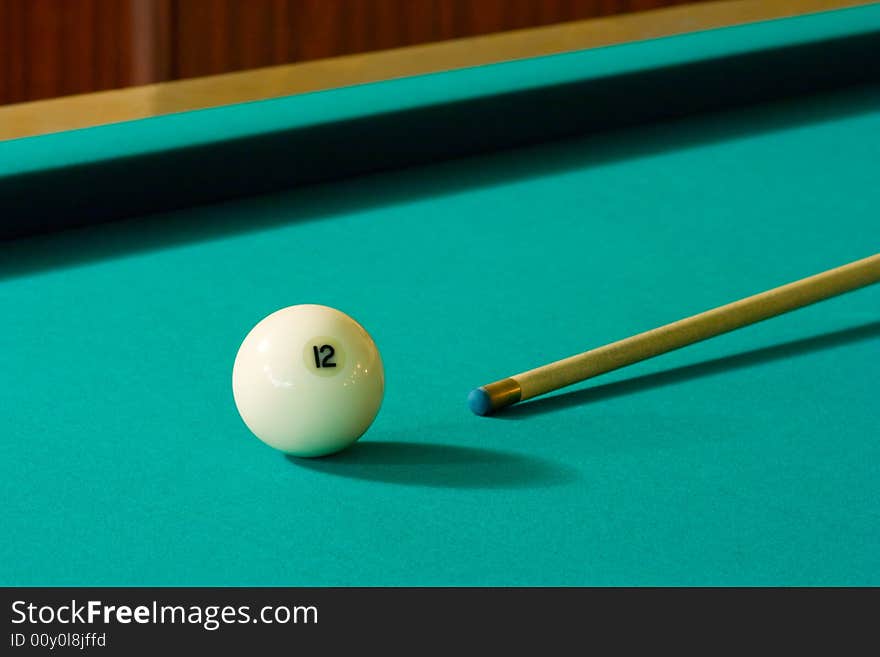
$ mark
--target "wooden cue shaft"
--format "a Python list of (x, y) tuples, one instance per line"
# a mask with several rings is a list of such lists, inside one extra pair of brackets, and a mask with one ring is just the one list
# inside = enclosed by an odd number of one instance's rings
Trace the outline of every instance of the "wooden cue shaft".
[(880, 281), (880, 253), (695, 315), (492, 383), (480, 388), (482, 399), (489, 402), (470, 406), (477, 414), (487, 414), (507, 406), (688, 345), (711, 338)]

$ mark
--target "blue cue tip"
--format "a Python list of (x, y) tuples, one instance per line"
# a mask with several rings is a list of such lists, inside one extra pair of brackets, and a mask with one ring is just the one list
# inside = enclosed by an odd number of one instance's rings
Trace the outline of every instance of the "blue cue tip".
[(491, 400), (489, 394), (481, 387), (472, 390), (469, 394), (467, 399), (470, 410), (477, 415), (483, 416), (489, 413), (491, 409)]

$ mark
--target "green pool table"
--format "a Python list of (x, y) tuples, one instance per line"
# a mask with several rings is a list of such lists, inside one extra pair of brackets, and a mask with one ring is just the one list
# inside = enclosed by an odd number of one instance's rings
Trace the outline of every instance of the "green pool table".
[[(474, 387), (880, 251), (880, 5), (855, 8), (0, 142), (0, 309), (0, 464), (0, 584), (13, 585), (880, 585), (880, 288), (868, 288), (625, 369), (484, 419), (468, 412), (465, 396)], [(238, 346), (253, 324), (277, 308), (319, 302), (350, 313), (372, 333), (385, 361), (386, 391), (379, 417), (357, 445), (335, 456), (311, 460), (286, 457), (252, 437), (235, 410), (230, 373)]]

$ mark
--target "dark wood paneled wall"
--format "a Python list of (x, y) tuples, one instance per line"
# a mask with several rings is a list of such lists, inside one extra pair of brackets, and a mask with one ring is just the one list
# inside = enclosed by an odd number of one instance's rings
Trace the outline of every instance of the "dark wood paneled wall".
[(0, 0), (0, 104), (130, 85), (134, 83), (132, 74), (131, 4), (116, 0)]
[(238, 0), (197, 0), (176, 3), (172, 39), (177, 46), (173, 72), (174, 77), (188, 77), (402, 46), (549, 24), (689, 2), (694, 0), (252, 0), (246, 4)]
[(0, 103), (10, 103), (179, 78), (183, 78), (462, 37), (698, 1), (683, 0), (0, 0)]

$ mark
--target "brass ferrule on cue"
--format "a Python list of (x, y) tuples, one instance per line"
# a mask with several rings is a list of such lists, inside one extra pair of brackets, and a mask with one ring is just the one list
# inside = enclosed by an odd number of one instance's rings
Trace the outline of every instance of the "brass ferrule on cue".
[(486, 385), (482, 388), (489, 398), (490, 402), (490, 413), (520, 401), (522, 392), (520, 385), (513, 378), (507, 378)]

